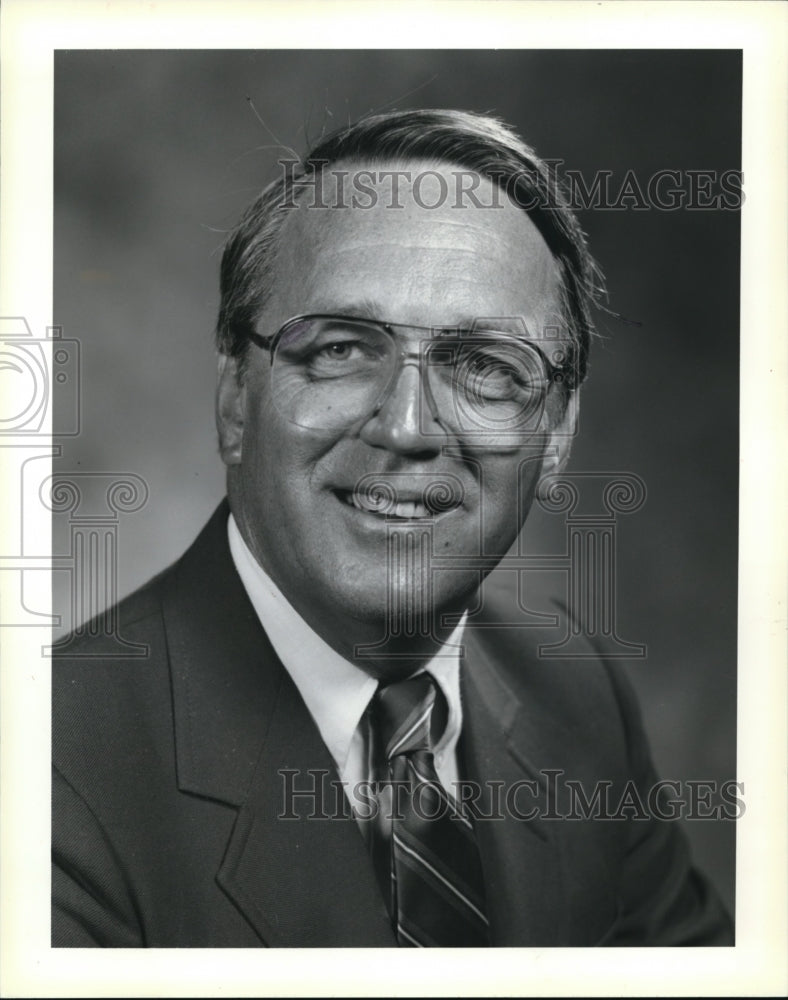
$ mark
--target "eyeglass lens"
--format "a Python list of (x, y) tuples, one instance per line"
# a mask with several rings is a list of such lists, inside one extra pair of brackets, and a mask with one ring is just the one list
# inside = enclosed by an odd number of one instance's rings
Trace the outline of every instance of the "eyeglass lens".
[[(284, 327), (274, 353), (271, 375), (274, 403), (289, 421), (308, 429), (331, 431), (346, 428), (371, 415), (384, 402), (397, 377), (402, 356), (401, 341), (382, 326), (371, 322), (311, 316)], [(433, 417), (459, 434), (505, 435), (535, 433), (539, 427), (548, 385), (544, 359), (529, 343), (491, 331), (421, 338), (414, 349), (429, 390), (426, 405), (435, 412), (423, 413), (423, 427), (432, 426)]]

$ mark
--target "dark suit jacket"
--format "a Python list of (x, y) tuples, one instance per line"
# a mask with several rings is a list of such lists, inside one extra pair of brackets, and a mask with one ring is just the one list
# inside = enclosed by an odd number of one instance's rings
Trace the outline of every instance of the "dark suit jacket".
[[(226, 537), (227, 506), (223, 503), (185, 557), (119, 606), (119, 630), (124, 639), (150, 646), (147, 658), (105, 658), (101, 636), (83, 639), (53, 664), (53, 945), (60, 946), (392, 946), (396, 944), (362, 836), (352, 818), (306, 818), (316, 804), (306, 796), (296, 800), (297, 819), (284, 819), (284, 770), (296, 771), (295, 788), (308, 788), (314, 771), (336, 780), (334, 764), (295, 686), (267, 640), (232, 564)], [(619, 671), (597, 660), (539, 661), (531, 629), (467, 630), (461, 686), (465, 717), (459, 752), (465, 777), (488, 784), (478, 808), (488, 816), (476, 822), (493, 944), (510, 946), (732, 944), (730, 922), (706, 882), (692, 868), (677, 824), (653, 819), (550, 819), (570, 811), (564, 781), (580, 781), (587, 798), (598, 781), (610, 782), (614, 805), (633, 779), (644, 802), (654, 777), (634, 698)], [(510, 804), (535, 818), (500, 817), (511, 789), (520, 790)], [(502, 810), (486, 799), (497, 781)]]

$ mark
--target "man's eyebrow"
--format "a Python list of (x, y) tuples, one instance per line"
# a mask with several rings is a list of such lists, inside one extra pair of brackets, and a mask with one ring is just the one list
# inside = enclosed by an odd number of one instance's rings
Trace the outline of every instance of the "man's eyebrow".
[[(524, 318), (519, 316), (499, 317), (480, 316), (471, 314), (456, 315), (439, 323), (431, 325), (423, 322), (419, 325), (426, 329), (469, 330), (474, 329), (486, 332), (500, 330), (516, 333), (523, 331)], [(367, 297), (350, 302), (338, 303), (332, 306), (328, 305), (319, 311), (326, 314), (373, 320), (406, 326), (413, 325), (405, 322), (400, 317), (388, 315), (388, 311), (383, 308), (381, 304)]]
[(329, 305), (314, 311), (332, 315), (351, 317), (361, 319), (387, 319), (380, 304), (371, 299), (362, 298), (351, 302), (346, 302), (339, 304)]

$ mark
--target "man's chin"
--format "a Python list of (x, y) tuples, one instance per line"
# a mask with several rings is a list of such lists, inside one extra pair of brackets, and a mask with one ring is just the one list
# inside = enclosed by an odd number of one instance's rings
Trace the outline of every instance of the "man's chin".
[(353, 588), (353, 596), (336, 609), (338, 616), (345, 617), (349, 633), (356, 624), (360, 632), (367, 636), (373, 632), (382, 639), (408, 641), (422, 636), (443, 639), (454, 629), (458, 617), (472, 601), (472, 592), (467, 589), (438, 593), (418, 581), (390, 580), (381, 585)]

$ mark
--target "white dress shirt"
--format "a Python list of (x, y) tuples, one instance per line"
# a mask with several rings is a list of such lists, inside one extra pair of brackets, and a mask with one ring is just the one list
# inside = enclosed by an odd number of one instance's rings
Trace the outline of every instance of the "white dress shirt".
[[(228, 520), (229, 546), (235, 566), (252, 604), (275, 651), (296, 685), (335, 763), (351, 806), (356, 806), (353, 791), (358, 783), (369, 779), (368, 752), (362, 717), (379, 683), (363, 670), (340, 655), (319, 636), (296, 611), (256, 560), (243, 539), (231, 514)], [(459, 778), (456, 748), (462, 725), (459, 676), (460, 662), (460, 644), (465, 624), (465, 614), (448, 640), (423, 668), (432, 675), (447, 700), (448, 714), (447, 726), (435, 747), (436, 772), (444, 788), (452, 793)]]

